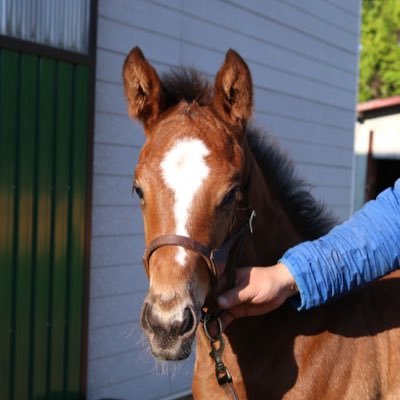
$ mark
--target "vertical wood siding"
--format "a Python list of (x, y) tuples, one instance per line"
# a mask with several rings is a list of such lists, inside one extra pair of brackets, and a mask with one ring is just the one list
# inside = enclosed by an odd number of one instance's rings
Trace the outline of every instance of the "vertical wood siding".
[(79, 395), (79, 383), (82, 325), (83, 241), (85, 214), (88, 93), (88, 68), (7, 50), (0, 49), (0, 338), (0, 398), (25, 400), (62, 396), (66, 399), (76, 399)]
[(121, 71), (124, 58), (133, 46), (139, 46), (159, 71), (178, 65), (196, 66), (213, 78), (230, 46), (238, 51), (247, 61), (251, 69), (255, 86), (255, 121), (275, 135), (296, 163), (300, 174), (311, 184), (313, 193), (320, 198), (342, 219), (348, 217), (351, 207), (353, 141), (356, 95), (359, 19), (359, 2), (343, 0), (270, 0), (266, 1), (214, 0), (182, 1), (100, 0), (98, 24), (93, 200), (89, 344), (88, 398), (153, 399), (167, 397), (190, 389), (192, 359), (178, 368), (178, 372), (154, 377), (155, 364), (141, 339), (139, 320), (140, 307), (148, 285), (140, 262), (143, 249), (143, 227), (138, 203), (131, 195), (131, 182), (134, 168), (144, 137), (140, 127), (128, 119), (122, 84)]

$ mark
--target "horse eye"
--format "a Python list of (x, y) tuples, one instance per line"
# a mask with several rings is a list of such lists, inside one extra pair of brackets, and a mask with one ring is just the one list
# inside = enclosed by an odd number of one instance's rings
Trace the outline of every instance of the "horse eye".
[(137, 186), (135, 186), (134, 185), (133, 190), (139, 198), (141, 200), (145, 199), (144, 198), (143, 192), (141, 188)]
[(240, 188), (239, 187), (235, 187), (226, 194), (221, 203), (221, 206), (225, 206), (229, 205), (235, 201), (237, 199), (237, 195), (240, 190)]

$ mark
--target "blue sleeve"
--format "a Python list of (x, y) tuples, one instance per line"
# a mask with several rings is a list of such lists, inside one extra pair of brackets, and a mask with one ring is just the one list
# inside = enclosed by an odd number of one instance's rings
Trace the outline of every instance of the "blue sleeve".
[(296, 280), (300, 295), (293, 299), (295, 305), (299, 310), (314, 307), (382, 276), (400, 267), (400, 178), (393, 187), (386, 190), (379, 195), (377, 199), (369, 202), (346, 222), (334, 228), (326, 235), (317, 240), (302, 243), (290, 249), (285, 253), (280, 261), (286, 265)]

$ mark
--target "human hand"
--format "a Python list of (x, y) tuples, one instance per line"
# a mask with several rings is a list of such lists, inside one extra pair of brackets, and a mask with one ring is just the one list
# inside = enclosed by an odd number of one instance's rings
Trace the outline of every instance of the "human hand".
[(270, 267), (254, 267), (238, 268), (236, 274), (236, 287), (223, 293), (218, 298), (218, 306), (226, 311), (221, 318), (222, 325), (224, 329), (236, 318), (255, 316), (264, 314), (274, 310), (280, 306), (290, 297), (298, 292), (295, 280), (285, 265), (280, 263)]

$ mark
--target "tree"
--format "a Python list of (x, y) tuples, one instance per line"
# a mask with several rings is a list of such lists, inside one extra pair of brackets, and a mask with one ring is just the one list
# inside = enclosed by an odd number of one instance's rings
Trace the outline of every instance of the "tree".
[(400, 0), (364, 0), (362, 8), (361, 46), (359, 88), (359, 101), (363, 102), (371, 99), (388, 97), (396, 95), (400, 95)]

